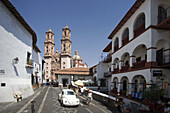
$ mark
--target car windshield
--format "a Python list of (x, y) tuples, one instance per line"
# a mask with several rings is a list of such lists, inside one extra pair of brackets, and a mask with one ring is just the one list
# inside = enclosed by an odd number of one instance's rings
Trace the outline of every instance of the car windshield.
[(74, 95), (74, 92), (72, 91), (67, 91), (67, 95)]

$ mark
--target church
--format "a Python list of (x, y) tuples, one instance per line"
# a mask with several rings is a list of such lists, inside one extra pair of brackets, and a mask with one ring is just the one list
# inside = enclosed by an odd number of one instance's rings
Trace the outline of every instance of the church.
[(46, 33), (44, 45), (45, 45), (44, 50), (45, 69), (45, 76), (44, 74), (45, 82), (47, 83), (52, 82), (56, 82), (59, 84), (57, 85), (64, 86), (71, 85), (72, 81), (78, 80), (80, 79), (84, 80), (86, 79), (90, 79), (91, 77), (89, 73), (89, 69), (86, 63), (83, 64), (83, 61), (81, 57), (78, 52), (79, 51), (75, 51), (75, 53), (72, 57), (71, 54), (71, 43), (72, 45), (71, 36), (71, 31), (68, 27), (67, 24), (62, 30), (61, 48), (61, 52), (60, 54), (57, 48), (55, 52), (55, 50), (54, 45), (55, 47), (54, 38), (54, 34), (50, 28), (48, 32), (46, 32)]

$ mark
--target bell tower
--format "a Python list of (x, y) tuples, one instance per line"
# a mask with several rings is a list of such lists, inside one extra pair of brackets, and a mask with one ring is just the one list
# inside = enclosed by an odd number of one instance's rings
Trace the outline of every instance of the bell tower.
[(54, 54), (54, 45), (55, 47), (54, 40), (54, 32), (53, 34), (50, 28), (48, 32), (46, 32), (46, 36), (45, 39), (46, 39), (44, 43), (45, 44), (44, 48), (44, 52), (45, 66), (45, 78), (46, 82), (51, 82), (52, 78), (53, 79), (51, 71), (51, 64), (52, 58)]
[(65, 28), (62, 29), (62, 33), (61, 46), (61, 69), (66, 68), (70, 68), (71, 67), (70, 63), (71, 55), (71, 42), (72, 44), (71, 39), (71, 31), (66, 24)]

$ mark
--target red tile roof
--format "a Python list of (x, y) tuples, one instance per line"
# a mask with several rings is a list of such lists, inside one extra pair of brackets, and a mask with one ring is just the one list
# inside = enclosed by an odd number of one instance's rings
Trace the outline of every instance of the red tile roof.
[(62, 75), (89, 75), (90, 73), (89, 72), (89, 68), (83, 68), (78, 67), (74, 68), (62, 69), (55, 71), (55, 74)]

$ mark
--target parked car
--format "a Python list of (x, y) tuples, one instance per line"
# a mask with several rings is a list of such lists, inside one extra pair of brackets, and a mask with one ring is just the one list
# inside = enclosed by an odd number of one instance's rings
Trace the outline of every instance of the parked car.
[(79, 106), (80, 102), (80, 101), (76, 96), (75, 92), (73, 90), (69, 89), (64, 89), (61, 91), (63, 92), (58, 95), (58, 99), (61, 103), (62, 106)]

